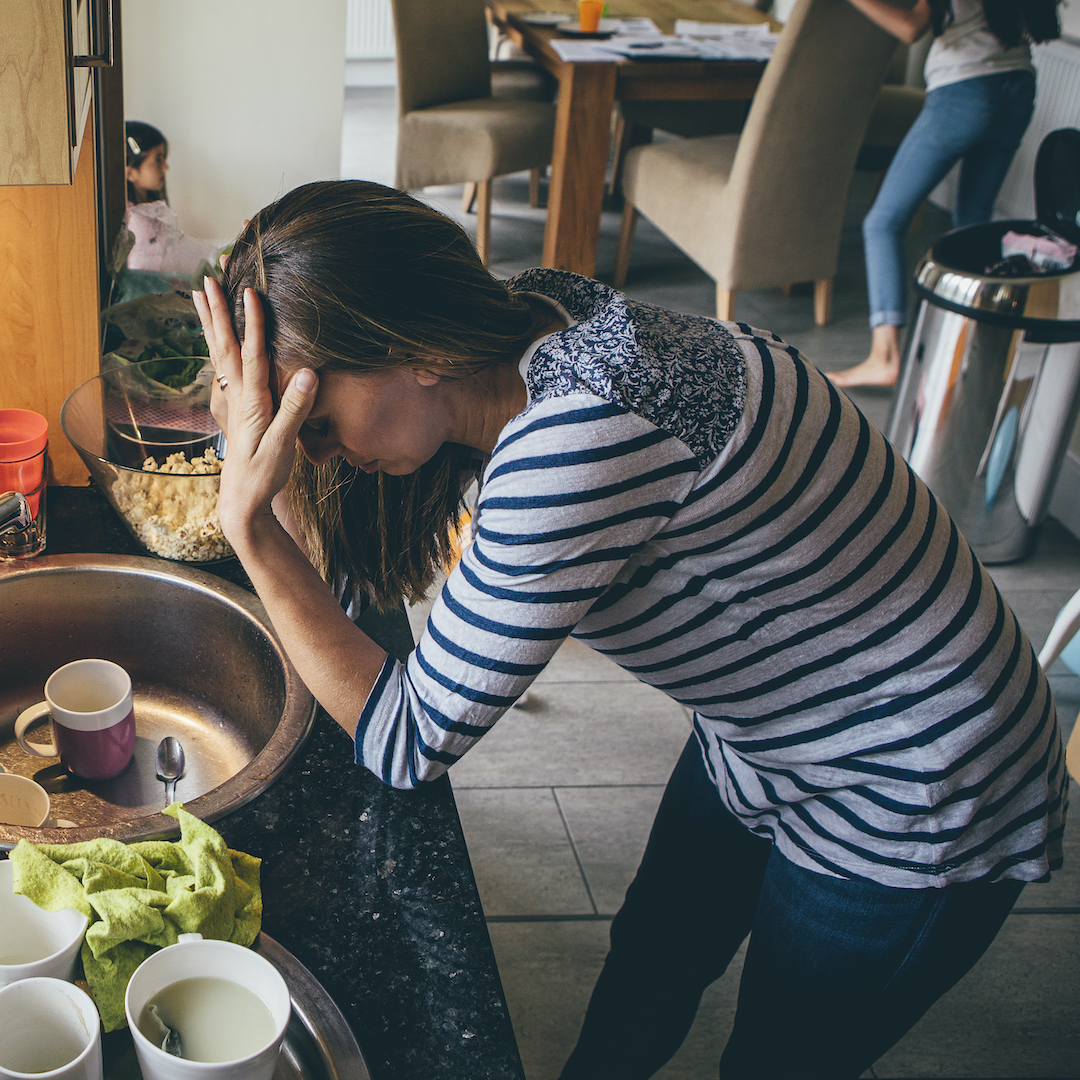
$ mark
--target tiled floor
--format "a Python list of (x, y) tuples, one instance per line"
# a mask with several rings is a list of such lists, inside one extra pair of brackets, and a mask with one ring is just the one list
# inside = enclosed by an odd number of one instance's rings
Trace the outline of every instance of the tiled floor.
[[(525, 706), (512, 710), (451, 774), (528, 1080), (554, 1079), (573, 1045), (591, 987), (605, 955), (608, 924), (637, 865), (662, 788), (689, 732), (689, 718), (681, 707), (571, 640), (537, 681)], [(1066, 867), (1050, 884), (1029, 886), (994, 944), (977, 966), (865, 1075), (879, 1077), (1080, 1077), (1080, 814), (1072, 815)], [(764, 290), (738, 296), (738, 319), (776, 331), (824, 369), (846, 366), (864, 357), (869, 338), (859, 222), (870, 200), (869, 177), (856, 177), (830, 324), (822, 329), (812, 325), (811, 297)], [(1058, 609), (1080, 585), (1080, 543), (1051, 519), (1032, 558), (1018, 564), (991, 571), (1036, 647), (1042, 643)], [(684, 311), (713, 314), (713, 282), (644, 222), (638, 231), (627, 291), (634, 296)], [(347, 94), (343, 175), (393, 182), (393, 90), (351, 89)], [(695, 1080), (714, 1076), (734, 1011), (741, 956), (705, 996), (695, 1026), (677, 1056), (657, 1075), (665, 1080)], [(544, 212), (528, 208), (524, 177), (496, 183), (492, 269), (502, 277), (539, 262)], [(1080, 680), (1058, 662), (1051, 674), (1060, 712), (1069, 728), (1080, 706)], [(854, 392), (853, 396), (873, 422), (883, 426), (889, 408), (888, 392)], [(598, 269), (601, 279), (611, 270), (618, 217), (605, 213)], [(910, 245), (913, 260), (946, 225), (943, 215), (931, 210)], [(425, 197), (460, 219), (458, 189), (431, 189)]]

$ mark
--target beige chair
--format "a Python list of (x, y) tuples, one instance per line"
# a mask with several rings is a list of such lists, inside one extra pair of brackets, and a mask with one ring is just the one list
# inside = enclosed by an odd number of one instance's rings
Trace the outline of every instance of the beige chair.
[(477, 248), (485, 263), (490, 253), (491, 178), (550, 164), (556, 111), (552, 102), (514, 96), (494, 97), (483, 0), (393, 0), (397, 58), (399, 115), (396, 184), (409, 191), (432, 185), (477, 182), (478, 207)]
[(895, 40), (843, 0), (798, 0), (763, 76), (741, 134), (682, 139), (636, 147), (627, 154), (623, 179), (625, 206), (614, 278), (618, 286), (625, 281), (637, 213), (643, 214), (716, 280), (718, 319), (733, 318), (736, 292), (804, 281), (815, 282), (815, 321), (822, 325), (831, 318), (831, 297), (846, 201), (855, 162), (879, 88), (895, 48)]

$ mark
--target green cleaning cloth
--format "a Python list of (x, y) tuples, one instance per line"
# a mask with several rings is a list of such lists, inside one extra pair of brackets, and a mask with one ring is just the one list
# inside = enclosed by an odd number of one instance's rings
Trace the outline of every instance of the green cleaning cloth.
[(75, 909), (91, 919), (81, 951), (84, 972), (107, 1032), (127, 1026), (123, 998), (132, 973), (149, 954), (175, 942), (183, 932), (249, 946), (258, 938), (261, 922), (260, 859), (229, 849), (219, 833), (175, 803), (164, 812), (178, 819), (181, 829), (180, 841), (146, 841), (127, 844), (106, 837), (68, 845), (38, 845), (22, 839), (9, 855), (14, 871), (14, 890), (46, 910)]

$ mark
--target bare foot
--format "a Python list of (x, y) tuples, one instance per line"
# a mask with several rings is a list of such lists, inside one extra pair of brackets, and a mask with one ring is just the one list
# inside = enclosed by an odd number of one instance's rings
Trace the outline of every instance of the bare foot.
[(847, 369), (825, 373), (827, 378), (835, 385), (842, 388), (867, 386), (890, 387), (895, 386), (899, 373), (899, 360), (892, 364), (890, 358), (871, 356), (861, 363)]
[(888, 324), (881, 324), (873, 328), (871, 353), (865, 361), (848, 369), (825, 373), (834, 385), (841, 387), (855, 387), (866, 386), (891, 387), (896, 384), (900, 372), (899, 328)]

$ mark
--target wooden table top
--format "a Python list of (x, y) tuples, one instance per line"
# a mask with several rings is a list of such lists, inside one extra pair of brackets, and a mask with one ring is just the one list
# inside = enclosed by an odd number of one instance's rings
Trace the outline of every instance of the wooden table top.
[[(768, 22), (773, 30), (778, 31), (783, 25), (755, 8), (733, 0), (608, 0), (607, 18), (650, 17), (664, 34), (673, 34), (676, 19), (692, 19), (703, 22), (723, 22), (747, 24)], [(489, 0), (489, 7), (499, 16), (504, 18), (515, 13), (536, 12), (562, 12), (573, 15), (577, 13), (577, 0)], [(554, 36), (555, 31), (549, 30), (549, 36)]]

